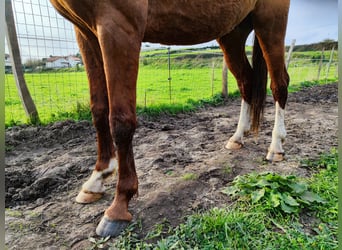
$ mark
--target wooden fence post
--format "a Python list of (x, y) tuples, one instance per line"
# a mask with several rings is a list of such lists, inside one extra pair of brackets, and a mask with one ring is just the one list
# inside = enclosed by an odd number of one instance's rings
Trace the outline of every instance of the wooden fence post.
[(171, 48), (169, 46), (168, 48), (168, 74), (169, 90), (169, 95), (170, 105), (172, 102), (172, 88), (171, 79), (172, 81), (171, 74), (171, 65), (170, 52)]
[(333, 59), (334, 49), (334, 47), (332, 47), (332, 48), (329, 61), (327, 67), (326, 74), (326, 78), (325, 76), (326, 80), (327, 82), (329, 71), (330, 71), (330, 67)]
[(27, 87), (24, 77), (19, 47), (17, 38), (12, 6), (11, 0), (5, 0), (5, 8), (6, 28), (6, 32), (7, 42), (11, 58), (12, 65), (12, 69), (14, 74), (16, 84), (20, 98), (24, 107), (25, 112), (29, 119), (31, 123), (35, 124), (39, 122), (39, 118), (37, 110), (32, 98)]
[(223, 57), (222, 76), (222, 96), (224, 99), (228, 99), (228, 69), (224, 58)]
[(286, 65), (286, 69), (288, 69), (290, 62), (293, 50), (295, 45), (296, 39), (293, 39), (290, 47), (288, 53), (285, 65)]
[(319, 81), (320, 77), (320, 73), (322, 68), (324, 55), (324, 49), (325, 51), (324, 46), (321, 53), (320, 61), (319, 64), (317, 77), (317, 81)]
[(213, 59), (212, 64), (211, 79), (211, 93), (213, 98), (214, 95), (214, 88), (215, 72), (215, 63)]

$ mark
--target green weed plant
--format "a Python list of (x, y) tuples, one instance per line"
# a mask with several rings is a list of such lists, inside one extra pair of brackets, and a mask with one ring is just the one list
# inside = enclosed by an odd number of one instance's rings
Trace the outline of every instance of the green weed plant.
[(247, 175), (237, 176), (234, 180), (232, 185), (223, 189), (222, 192), (236, 198), (243, 200), (249, 200), (254, 204), (261, 203), (265, 210), (269, 210), (278, 209), (288, 214), (297, 213), (303, 208), (309, 208), (314, 203), (324, 203), (325, 201), (317, 194), (309, 190), (308, 185), (298, 180), (294, 175), (284, 176), (273, 173), (262, 173), (260, 174), (252, 173)]

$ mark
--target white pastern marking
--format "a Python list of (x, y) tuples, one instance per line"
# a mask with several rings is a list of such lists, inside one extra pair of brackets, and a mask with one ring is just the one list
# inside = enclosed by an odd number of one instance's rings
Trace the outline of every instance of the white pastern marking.
[(241, 104), (240, 116), (239, 119), (237, 129), (233, 136), (229, 139), (236, 142), (241, 142), (242, 144), (242, 138), (243, 140), (244, 133), (250, 130), (250, 105), (242, 99)]
[(103, 184), (103, 175), (106, 174), (114, 172), (112, 171), (116, 172), (118, 167), (118, 164), (116, 159), (114, 158), (112, 158), (109, 163), (108, 168), (102, 171), (93, 170), (92, 174), (88, 180), (83, 184), (82, 188), (83, 190), (92, 192), (97, 193), (103, 193), (105, 192), (105, 188)]
[(285, 110), (280, 107), (278, 102), (276, 102), (275, 119), (274, 127), (272, 133), (272, 140), (271, 144), (270, 149), (269, 151), (273, 153), (283, 153), (282, 142), (285, 138), (286, 137), (285, 120)]
[(96, 193), (104, 193), (105, 191), (105, 189), (103, 183), (103, 179), (102, 174), (104, 174), (100, 171), (94, 170), (92, 173), (92, 174), (88, 180), (83, 184), (82, 189), (86, 191), (88, 191)]
[(109, 164), (108, 168), (103, 171), (103, 175), (104, 174), (115, 172), (116, 173), (118, 169), (118, 163), (116, 158), (112, 158), (109, 163)]

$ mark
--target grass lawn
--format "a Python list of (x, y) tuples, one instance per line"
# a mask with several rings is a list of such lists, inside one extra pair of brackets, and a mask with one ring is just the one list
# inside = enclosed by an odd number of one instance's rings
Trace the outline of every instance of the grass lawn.
[[(139, 111), (154, 113), (164, 111), (171, 113), (192, 109), (206, 100), (207, 101), (216, 100), (222, 88), (222, 54), (217, 50), (201, 51), (173, 51), (170, 55), (171, 71), (168, 70), (168, 59), (167, 50), (156, 50), (142, 53), (137, 86), (137, 105)], [(37, 107), (41, 122), (45, 124), (60, 120), (89, 118), (89, 94), (87, 78), (84, 71), (75, 72), (69, 70), (64, 72), (26, 73), (25, 78), (32, 97)], [(313, 63), (311, 58), (317, 56), (317, 52), (302, 52), (294, 55), (289, 68), (290, 80), (289, 92), (296, 91), (303, 86), (317, 83), (318, 69), (318, 63)], [(7, 127), (13, 125), (27, 123), (27, 119), (19, 97), (12, 74), (5, 74), (5, 123)], [(319, 83), (333, 82), (337, 80), (337, 64), (335, 60), (328, 71), (326, 62), (322, 68)], [(235, 78), (229, 72), (228, 79), (228, 90), (230, 95), (238, 95), (238, 90)], [(270, 89), (267, 94), (271, 94)]]

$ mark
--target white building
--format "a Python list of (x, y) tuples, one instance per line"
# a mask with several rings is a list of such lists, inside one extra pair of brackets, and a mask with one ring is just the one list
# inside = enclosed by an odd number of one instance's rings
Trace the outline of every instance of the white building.
[(68, 56), (67, 59), (70, 65), (70, 67), (74, 67), (78, 64), (82, 64), (81, 59), (77, 57), (73, 56)]
[(52, 56), (46, 59), (45, 67), (48, 68), (58, 69), (59, 68), (65, 68), (74, 67), (78, 64), (81, 64), (81, 60), (77, 57), (73, 56), (61, 57), (63, 56)]

